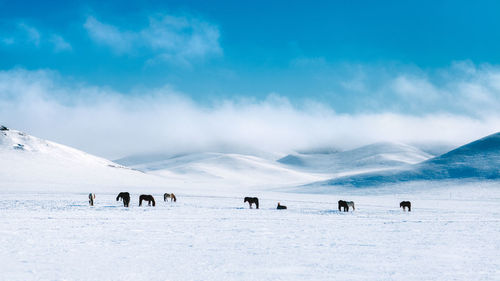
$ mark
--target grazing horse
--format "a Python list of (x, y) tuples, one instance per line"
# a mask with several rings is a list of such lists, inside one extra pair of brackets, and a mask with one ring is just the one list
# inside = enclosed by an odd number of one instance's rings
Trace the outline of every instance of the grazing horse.
[(280, 209), (287, 209), (287, 206), (281, 205), (279, 201), (277, 207), (278, 211)]
[(121, 194), (120, 192), (116, 198), (116, 201), (120, 201), (118, 200), (122, 199), (124, 206), (125, 207), (129, 207), (130, 198), (130, 194), (127, 192), (121, 192)]
[(172, 201), (176, 202), (176, 196), (172, 193), (165, 193), (164, 196), (164, 201), (166, 202), (169, 197), (171, 199), (171, 203)]
[(90, 206), (94, 206), (94, 204), (95, 194), (91, 193), (90, 192), (88, 196), (89, 200), (89, 204)]
[(144, 195), (140, 195), (139, 199), (140, 203), (139, 201), (139, 206), (142, 206), (142, 201), (145, 200), (143, 201), (148, 201), (148, 206), (151, 206), (151, 202), (153, 207), (155, 206), (155, 201), (153, 196), (151, 195), (146, 195), (142, 194)]
[(400, 208), (403, 208), (403, 211), (405, 211), (405, 208), (408, 208), (409, 213), (411, 210), (411, 202), (409, 201), (403, 201), (401, 202), (400, 203)]
[(353, 201), (349, 201), (339, 200), (338, 203), (338, 209), (340, 212), (342, 207), (344, 210), (344, 212), (348, 212), (349, 211), (349, 207), (352, 207), (353, 210), (355, 210), (355, 206)]
[(257, 197), (245, 197), (244, 199), (244, 203), (246, 202), (250, 203), (249, 204), (250, 209), (252, 209), (252, 204), (255, 204), (256, 205), (256, 209), (259, 209), (259, 201)]

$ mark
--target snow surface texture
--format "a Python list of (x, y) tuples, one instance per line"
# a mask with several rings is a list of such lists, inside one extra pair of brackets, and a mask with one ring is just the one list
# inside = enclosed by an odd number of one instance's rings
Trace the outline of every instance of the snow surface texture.
[[(476, 184), (459, 188), (442, 188), (410, 193), (393, 189), (393, 194), (368, 193), (362, 196), (344, 194), (320, 196), (260, 192), (261, 210), (249, 209), (241, 197), (197, 196), (179, 193), (177, 203), (164, 203), (156, 193), (157, 207), (137, 207), (137, 194), (133, 194), (130, 208), (124, 208), (121, 203), (114, 201), (116, 194), (97, 194), (95, 207), (88, 207), (87, 194), (33, 194), (3, 193), (0, 202), (0, 259), (2, 279), (11, 280), (317, 280), (500, 280), (500, 190), (498, 185), (486, 186)], [(342, 214), (335, 209), (338, 198), (356, 201), (356, 211)], [(398, 207), (401, 200), (412, 200), (413, 208), (412, 213), (404, 212)], [(278, 201), (288, 206), (288, 210), (274, 210)]]

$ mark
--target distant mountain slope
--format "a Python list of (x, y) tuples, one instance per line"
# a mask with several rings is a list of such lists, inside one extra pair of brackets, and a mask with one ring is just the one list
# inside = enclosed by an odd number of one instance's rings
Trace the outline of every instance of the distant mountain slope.
[(460, 147), (449, 152), (420, 163), (396, 170), (366, 173), (352, 176), (341, 177), (318, 183), (321, 185), (334, 185), (369, 186), (391, 183), (420, 180), (466, 179), (464, 178), (479, 179), (500, 179), (500, 133), (496, 133), (483, 138)]
[(2, 126), (0, 130), (0, 190), (56, 190), (96, 192), (106, 190), (118, 190), (128, 187), (136, 187), (159, 186), (167, 184), (165, 180), (155, 176), (147, 175), (143, 173), (69, 147), (31, 136), (15, 130), (8, 129)]
[(255, 156), (231, 153), (204, 152), (169, 156), (165, 156), (164, 159), (159, 160), (157, 155), (148, 159), (148, 156), (139, 156), (129, 157), (116, 161), (122, 163), (135, 163), (130, 167), (152, 174), (169, 178), (181, 178), (186, 182), (190, 182), (197, 183), (204, 182), (209, 185), (242, 187), (255, 186), (273, 186), (271, 187), (293, 184), (307, 183), (328, 178), (327, 176), (297, 171), (274, 161)]
[(384, 169), (398, 167), (421, 162), (431, 158), (433, 156), (412, 146), (399, 143), (381, 142), (346, 151), (334, 153), (314, 154), (305, 154), (301, 153), (291, 154), (278, 160), (278, 162), (301, 169), (325, 172), (337, 172), (361, 170), (372, 169)]

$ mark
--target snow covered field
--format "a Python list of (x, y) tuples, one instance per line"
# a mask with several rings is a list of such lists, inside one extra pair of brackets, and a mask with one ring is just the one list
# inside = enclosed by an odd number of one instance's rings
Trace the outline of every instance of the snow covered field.
[[(72, 148), (31, 136), (15, 130), (2, 130), (0, 134), (0, 280), (383, 280), (500, 280), (500, 134), (494, 134), (435, 157), (405, 144), (380, 143), (342, 152), (296, 153), (280, 158), (209, 152), (169, 156), (124, 158), (121, 165)], [(158, 202), (156, 207), (138, 207), (138, 194), (153, 194)], [(356, 201), (356, 211), (348, 213), (337, 212), (337, 203), (340, 199)], [(114, 199), (119, 191), (131, 192), (131, 208), (126, 208)], [(242, 202), (245, 196), (259, 196), (261, 209), (250, 209)], [(163, 192), (174, 192), (179, 200), (175, 203), (161, 201)], [(404, 212), (399, 208), (399, 201), (412, 201), (412, 213)], [(88, 192), (97, 194), (95, 207), (88, 207)], [(288, 206), (289, 210), (275, 210), (277, 201)]]
[[(471, 184), (459, 186), (449, 185), (442, 188), (413, 188), (398, 187), (393, 190), (369, 189), (354, 193), (346, 189), (326, 195), (260, 191), (252, 193), (203, 195), (199, 192), (178, 192), (178, 203), (164, 203), (160, 194), (154, 194), (157, 200), (157, 207), (138, 207), (138, 194), (132, 193), (131, 207), (127, 209), (114, 200), (116, 194), (97, 194), (96, 205), (89, 208), (86, 193), (44, 193), (2, 192), (0, 200), (0, 259), (2, 280), (284, 280), (500, 280), (500, 187), (498, 183)], [(336, 203), (340, 198), (356, 201), (356, 211), (349, 213), (338, 213)], [(261, 210), (251, 209), (242, 203), (245, 195), (257, 195), (261, 200)], [(399, 201), (412, 200), (413, 210), (410, 214), (399, 209)], [(278, 201), (288, 206), (289, 210), (274, 210)]]

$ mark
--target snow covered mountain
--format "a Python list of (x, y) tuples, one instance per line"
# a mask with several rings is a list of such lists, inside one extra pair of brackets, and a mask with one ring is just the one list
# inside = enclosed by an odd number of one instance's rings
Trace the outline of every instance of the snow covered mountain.
[(28, 135), (24, 133), (1, 126), (0, 131), (0, 189), (4, 191), (10, 190), (15, 191), (35, 191), (54, 190), (96, 192), (104, 190), (111, 191), (129, 188), (164, 186), (169, 183), (164, 179), (143, 173), (69, 147)]
[(326, 175), (299, 171), (272, 160), (266, 159), (252, 155), (229, 153), (203, 152), (159, 157), (159, 155), (145, 156), (137, 156), (116, 160), (117, 163), (127, 164), (131, 167), (149, 174), (157, 175), (167, 178), (173, 178), (182, 179), (185, 183), (200, 184), (204, 183), (208, 185), (215, 186), (252, 187), (272, 187), (307, 183), (328, 178)]
[(281, 163), (301, 169), (312, 171), (317, 171), (334, 173), (343, 172), (350, 172), (372, 170), (378, 170), (399, 167), (424, 161), (433, 156), (409, 145), (398, 143), (382, 142), (364, 146), (351, 150), (333, 153), (319, 153), (309, 154), (301, 153), (291, 154), (278, 160)]
[(463, 146), (437, 157), (431, 158), (431, 155), (411, 146), (397, 143), (378, 143), (342, 152), (310, 153), (297, 153), (275, 160), (252, 155), (232, 153), (204, 152), (176, 155), (160, 155), (129, 157), (116, 161), (120, 164), (62, 145), (34, 137), (18, 131), (0, 127), (0, 190), (61, 190), (89, 192), (128, 190), (164, 190), (174, 186), (175, 189), (198, 188), (214, 190), (221, 187), (237, 191), (254, 187), (262, 190), (282, 187), (303, 185), (314, 186), (345, 185), (358, 187), (421, 180), (462, 179), (466, 178), (487, 179), (500, 179), (500, 133), (494, 134)]
[(334, 178), (330, 180), (318, 183), (320, 185), (347, 185), (359, 187), (420, 180), (442, 180), (465, 179), (500, 179), (500, 133), (496, 133), (462, 146), (442, 155), (435, 157), (420, 163), (394, 170), (386, 171), (372, 172), (349, 176)]

